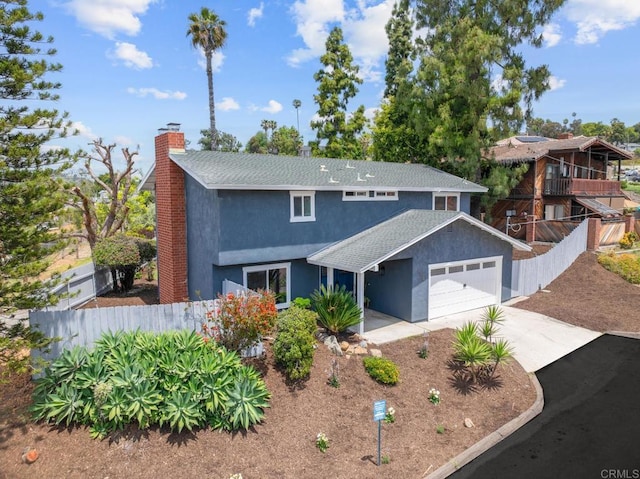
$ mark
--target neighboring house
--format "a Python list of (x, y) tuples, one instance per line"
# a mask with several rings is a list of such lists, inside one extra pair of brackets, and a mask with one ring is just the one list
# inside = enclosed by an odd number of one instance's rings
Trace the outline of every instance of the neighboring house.
[(322, 285), (343, 285), (353, 292), (362, 308), (366, 299), (370, 308), (411, 322), (502, 302), (510, 297), (512, 248), (527, 250), (531, 248), (470, 216), (470, 196), (485, 192), (486, 188), (425, 165), (185, 150), (183, 133), (169, 130), (156, 137), (156, 163), (143, 180), (143, 188), (156, 190), (159, 289), (161, 303), (214, 298), (221, 292), (224, 279), (252, 289), (270, 289), (276, 294), (278, 307), (287, 307), (295, 297), (307, 297)]
[[(518, 226), (524, 223), (533, 224), (539, 220), (557, 220), (578, 223), (585, 218), (592, 217), (619, 221), (623, 211), (626, 197), (621, 190), (619, 178), (611, 179), (608, 173), (610, 165), (615, 164), (619, 173), (622, 160), (632, 158), (632, 154), (596, 137), (573, 136), (569, 133), (558, 139), (533, 136), (517, 136), (501, 141), (490, 152), (497, 162), (507, 165), (529, 164), (528, 170), (518, 185), (512, 189), (507, 198), (496, 203), (491, 212), (492, 225), (505, 232), (510, 224), (509, 233), (516, 237), (525, 238), (525, 229)], [(527, 228), (527, 242), (535, 241), (535, 228)]]

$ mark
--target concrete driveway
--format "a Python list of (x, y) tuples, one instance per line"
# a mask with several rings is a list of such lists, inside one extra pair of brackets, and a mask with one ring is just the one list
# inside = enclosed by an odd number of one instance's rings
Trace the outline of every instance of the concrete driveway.
[[(508, 340), (514, 348), (514, 357), (527, 372), (534, 372), (579, 348), (599, 337), (601, 333), (568, 324), (544, 315), (508, 306), (502, 305), (506, 321), (499, 327), (499, 336)], [(381, 344), (439, 329), (448, 328), (455, 329), (467, 322), (481, 320), (484, 308), (439, 318), (429, 321), (410, 323), (373, 312), (365, 312), (365, 339), (376, 344)]]

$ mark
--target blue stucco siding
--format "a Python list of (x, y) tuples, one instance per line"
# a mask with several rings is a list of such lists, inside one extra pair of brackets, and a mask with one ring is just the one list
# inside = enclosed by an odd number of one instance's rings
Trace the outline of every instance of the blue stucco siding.
[[(189, 175), (185, 175), (186, 214), (187, 238), (188, 291), (190, 299), (194, 300), (198, 298), (198, 294), (208, 294), (213, 288), (211, 273), (211, 266), (214, 259), (218, 257), (219, 245), (220, 219), (217, 192), (205, 189)], [(202, 299), (210, 299), (208, 296)]]
[(290, 191), (245, 191), (221, 190), (218, 195), (220, 202), (221, 226), (220, 252), (276, 248), (286, 246), (314, 245), (321, 246), (343, 239), (409, 209), (415, 208), (424, 209), (431, 209), (431, 199), (429, 194), (410, 192), (400, 192), (398, 201), (343, 201), (341, 192), (330, 192), (320, 191), (315, 193), (315, 221), (307, 222), (290, 222)]
[(440, 263), (461, 261), (487, 257), (502, 256), (502, 301), (509, 299), (510, 295), (512, 252), (511, 244), (463, 220), (459, 220), (424, 239), (390, 259), (399, 259), (412, 258), (413, 272), (412, 270), (411, 298), (410, 302), (412, 306), (411, 321), (419, 321), (427, 319), (428, 313), (429, 278), (429, 265)]
[(404, 259), (403, 260), (387, 261), (381, 264), (378, 272), (368, 271), (365, 275), (365, 295), (370, 301), (369, 307), (374, 310), (408, 321), (412, 320), (412, 259)]

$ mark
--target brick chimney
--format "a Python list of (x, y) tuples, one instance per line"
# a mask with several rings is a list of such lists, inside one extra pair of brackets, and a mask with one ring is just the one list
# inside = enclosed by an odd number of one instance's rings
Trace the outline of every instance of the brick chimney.
[(557, 139), (563, 140), (568, 139), (572, 139), (574, 135), (570, 132), (563, 132), (558, 135)]
[(184, 171), (170, 159), (169, 153), (185, 152), (184, 134), (179, 131), (179, 124), (169, 123), (166, 128), (160, 129), (155, 141), (156, 212), (157, 220), (157, 245), (159, 289), (160, 303), (164, 304), (184, 301), (188, 299), (187, 278), (186, 210), (184, 184)]

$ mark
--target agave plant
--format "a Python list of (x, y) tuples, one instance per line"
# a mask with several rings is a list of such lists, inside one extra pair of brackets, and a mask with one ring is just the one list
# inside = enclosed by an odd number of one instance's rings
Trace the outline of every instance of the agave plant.
[(197, 401), (193, 399), (189, 393), (182, 393), (174, 392), (161, 410), (160, 424), (168, 423), (171, 429), (180, 432), (185, 428), (190, 431), (204, 420), (204, 416)]
[(233, 390), (229, 393), (229, 397), (225, 405), (225, 412), (232, 429), (247, 429), (253, 425), (261, 421), (264, 415), (264, 408), (269, 406), (268, 400), (270, 395), (266, 388), (261, 380), (254, 380), (247, 378), (242, 378), (236, 382)]
[(155, 389), (152, 383), (148, 381), (140, 381), (132, 386), (126, 393), (126, 397), (128, 401), (128, 406), (126, 413), (128, 417), (136, 420), (141, 429), (147, 428), (151, 422), (155, 422), (155, 417), (158, 409), (158, 405), (161, 401), (162, 397)]
[(350, 327), (354, 326), (360, 323), (362, 313), (351, 293), (347, 291), (344, 285), (336, 289), (332, 286), (326, 287), (321, 284), (320, 291), (316, 290), (311, 296), (313, 308), (317, 313), (320, 324), (333, 334), (337, 334), (346, 330)]

